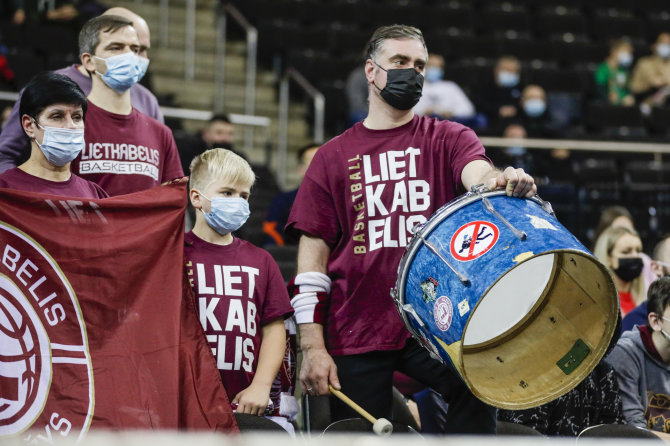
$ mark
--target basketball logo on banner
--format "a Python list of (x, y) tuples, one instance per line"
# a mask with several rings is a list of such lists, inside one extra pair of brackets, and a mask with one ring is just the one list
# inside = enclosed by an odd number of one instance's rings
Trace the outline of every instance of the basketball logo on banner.
[(499, 235), (499, 230), (495, 224), (485, 221), (473, 221), (462, 226), (455, 232), (451, 239), (450, 246), (450, 251), (453, 257), (458, 260), (464, 262), (473, 260), (481, 256), (490, 250), (497, 242)]
[(36, 435), (49, 441), (56, 435), (60, 438), (70, 436), (79, 439), (88, 430), (93, 414), (93, 377), (84, 321), (72, 287), (54, 259), (33, 239), (18, 229), (0, 222), (0, 437), (19, 434), (29, 428), (33, 431), (27, 440)]

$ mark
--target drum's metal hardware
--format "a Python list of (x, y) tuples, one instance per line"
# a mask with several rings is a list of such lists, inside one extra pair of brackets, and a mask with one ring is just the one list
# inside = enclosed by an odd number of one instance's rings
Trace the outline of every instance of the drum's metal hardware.
[(539, 195), (535, 195), (534, 199), (537, 199), (540, 203), (543, 210), (553, 216), (555, 216), (555, 214), (551, 205), (551, 203), (540, 198)]
[(516, 228), (494, 208), (492, 204), (488, 198), (480, 194), (480, 195), (484, 208), (493, 214), (503, 222), (514, 234), (519, 240), (526, 240), (527, 236), (526, 232)]
[(401, 306), (402, 310), (411, 315), (418, 324), (422, 327), (426, 326), (425, 325), (414, 309), (411, 304), (406, 304)]
[(453, 267), (435, 244), (427, 240), (421, 233), (417, 233), (418, 236), (426, 246), (429, 250), (439, 257), (446, 266), (456, 275), (463, 285), (467, 285), (470, 281), (466, 276), (458, 271)]

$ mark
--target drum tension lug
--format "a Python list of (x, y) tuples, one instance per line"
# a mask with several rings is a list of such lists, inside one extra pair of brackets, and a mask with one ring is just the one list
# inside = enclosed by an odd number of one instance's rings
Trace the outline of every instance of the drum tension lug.
[(436, 245), (425, 238), (422, 233), (418, 232), (417, 235), (422, 241), (427, 248), (433, 253), (457, 276), (459, 280), (463, 285), (467, 286), (470, 282), (469, 278), (462, 273), (456, 270), (449, 262)]
[(522, 241), (526, 240), (527, 236), (526, 232), (515, 227), (504, 217), (494, 208), (491, 202), (486, 196), (482, 195), (481, 191), (481, 187), (476, 190), (474, 189), (478, 186), (473, 186), (473, 191), (481, 198), (484, 208), (495, 216), (503, 222), (513, 233), (518, 239)]
[(414, 309), (411, 304), (404, 304), (406, 305), (402, 305), (402, 309), (408, 314), (412, 315), (412, 316), (417, 323), (422, 327), (424, 327), (425, 326), (423, 322), (418, 315)]

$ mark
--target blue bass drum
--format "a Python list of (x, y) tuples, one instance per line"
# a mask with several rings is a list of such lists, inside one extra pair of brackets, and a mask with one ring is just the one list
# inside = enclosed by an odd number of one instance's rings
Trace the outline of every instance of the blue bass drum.
[(509, 198), (504, 191), (488, 192), (479, 191), (469, 193), (445, 205), (416, 231), (400, 263), (396, 286), (391, 292), (405, 325), (420, 343), (442, 361), (453, 365), (474, 394), (487, 404), (506, 409), (524, 409), (546, 403), (568, 392), (590, 373), (604, 355), (616, 326), (619, 307), (617, 291), (608, 271), (554, 216), (550, 206), (538, 198)]

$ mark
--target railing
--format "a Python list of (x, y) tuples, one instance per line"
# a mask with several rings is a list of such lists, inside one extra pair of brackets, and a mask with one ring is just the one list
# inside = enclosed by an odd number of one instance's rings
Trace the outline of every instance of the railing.
[[(217, 8), (216, 19), (215, 69), (214, 78), (215, 89), (214, 102), (214, 110), (218, 113), (224, 112), (224, 78), (227, 23), (229, 17), (245, 31), (246, 38), (245, 106), (244, 111), (246, 115), (255, 115), (255, 98), (257, 63), (258, 31), (233, 4), (221, 2)], [(185, 23), (184, 68), (184, 77), (186, 81), (192, 81), (195, 77), (196, 45), (196, 15), (197, 7), (196, 0), (186, 0), (184, 13)], [(160, 46), (166, 49), (169, 45), (169, 0), (159, 0)], [(244, 140), (245, 146), (250, 147), (253, 143), (254, 134), (252, 127), (245, 129)], [(135, 0), (136, 4), (141, 4), (143, 0)]]
[[(224, 111), (224, 67), (227, 25), (227, 18), (231, 17), (246, 33), (246, 63), (245, 86), (245, 115), (255, 115), (255, 89), (256, 83), (257, 61), (258, 32), (232, 3), (220, 3), (217, 13), (217, 35), (216, 46), (215, 91), (214, 109), (218, 112)], [(253, 128), (249, 127), (245, 130), (244, 141), (246, 146), (251, 146), (253, 139)]]
[(285, 186), (287, 162), (289, 95), (290, 80), (294, 80), (312, 99), (314, 108), (313, 140), (318, 143), (323, 142), (324, 138), (325, 102), (325, 98), (323, 94), (310, 84), (304, 76), (296, 70), (290, 67), (285, 70), (280, 83), (279, 119), (278, 126), (277, 180), (281, 188)]

